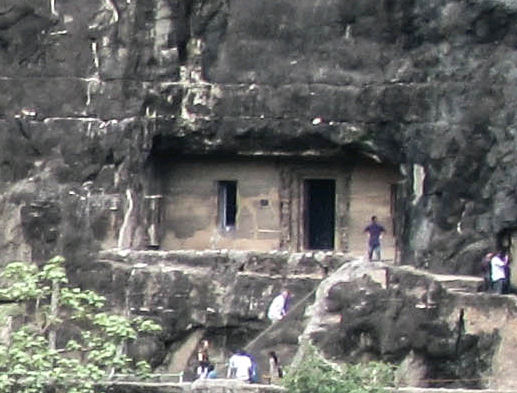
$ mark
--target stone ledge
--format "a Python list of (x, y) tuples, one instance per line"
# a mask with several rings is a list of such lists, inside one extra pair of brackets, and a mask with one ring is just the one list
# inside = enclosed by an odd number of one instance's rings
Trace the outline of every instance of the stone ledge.
[[(121, 382), (109, 383), (107, 391), (111, 393), (194, 393), (287, 393), (286, 388), (276, 385), (248, 384), (240, 381), (224, 379), (216, 379), (212, 380), (199, 380), (189, 383), (161, 383), (139, 382)], [(391, 393), (517, 393), (517, 390), (500, 390), (488, 389), (484, 390), (474, 389), (457, 389), (435, 388), (401, 387), (403, 388), (387, 388), (386, 390)]]
[(207, 380), (197, 380), (191, 383), (169, 383), (135, 382), (116, 382), (107, 384), (103, 386), (110, 393), (190, 393), (188, 392), (197, 393), (270, 393), (282, 393), (286, 392), (286, 388), (275, 385), (253, 384), (245, 383), (241, 381), (225, 379), (217, 379)]

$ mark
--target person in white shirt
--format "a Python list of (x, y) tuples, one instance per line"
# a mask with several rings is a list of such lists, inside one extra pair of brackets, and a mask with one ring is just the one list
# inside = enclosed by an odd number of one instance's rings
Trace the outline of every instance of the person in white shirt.
[(279, 295), (274, 298), (268, 310), (267, 316), (271, 321), (275, 322), (280, 320), (286, 315), (287, 311), (287, 304), (290, 294), (288, 290), (283, 290)]
[(508, 259), (504, 251), (502, 251), (493, 256), (490, 262), (491, 268), (491, 274), (492, 288), (493, 292), (503, 295), (506, 278), (506, 274)]
[(243, 351), (238, 351), (230, 357), (228, 367), (227, 378), (232, 378), (240, 380), (246, 382), (250, 382), (250, 380), (252, 369), (252, 363), (250, 357), (246, 355)]

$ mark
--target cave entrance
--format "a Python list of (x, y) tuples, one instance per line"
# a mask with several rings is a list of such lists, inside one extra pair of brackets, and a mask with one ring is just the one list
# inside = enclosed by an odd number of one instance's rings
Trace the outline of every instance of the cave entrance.
[(319, 250), (334, 250), (335, 223), (335, 179), (306, 179), (304, 182), (304, 214), (305, 248)]
[(306, 250), (325, 250), (345, 252), (363, 257), (366, 250), (365, 228), (374, 214), (385, 229), (382, 244), (382, 259), (393, 259), (396, 253), (397, 233), (402, 233), (404, 222), (396, 220), (397, 212), (402, 212), (400, 199), (395, 191), (400, 175), (396, 167), (355, 156), (322, 159), (307, 157), (185, 156), (173, 157), (169, 154), (160, 154), (152, 159), (146, 192), (152, 212), (147, 219), (150, 249), (183, 250), (227, 249), (263, 251), (280, 250), (299, 252)]

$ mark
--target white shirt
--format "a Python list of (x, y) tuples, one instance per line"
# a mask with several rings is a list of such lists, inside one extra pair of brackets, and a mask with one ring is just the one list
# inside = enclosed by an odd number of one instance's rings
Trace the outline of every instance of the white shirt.
[(269, 308), (268, 313), (267, 315), (270, 320), (275, 321), (281, 320), (285, 314), (284, 310), (285, 304), (285, 300), (286, 300), (282, 293), (274, 298)]
[(500, 256), (496, 255), (491, 260), (491, 280), (495, 282), (501, 279), (505, 279), (506, 278), (505, 269), (506, 263)]
[(231, 375), (231, 370), (234, 369), (235, 371), (234, 378), (244, 381), (249, 381), (250, 377), (250, 371), (252, 367), (252, 363), (250, 357), (243, 355), (235, 354), (230, 357), (229, 363), (228, 376), (229, 378)]

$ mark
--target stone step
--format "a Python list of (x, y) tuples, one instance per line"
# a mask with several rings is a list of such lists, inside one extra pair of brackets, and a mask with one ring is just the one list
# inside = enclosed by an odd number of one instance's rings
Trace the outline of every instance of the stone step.
[(442, 286), (449, 290), (449, 291), (460, 292), (474, 293), (479, 292), (483, 285), (483, 280), (482, 278), (463, 276), (459, 277), (453, 276), (448, 276), (442, 280), (438, 279)]
[(483, 286), (483, 278), (475, 276), (459, 275), (443, 274), (433, 273), (426, 270), (417, 269), (411, 266), (400, 266), (399, 268), (417, 275), (425, 276), (441, 284), (445, 288), (450, 291), (456, 292), (477, 293)]

